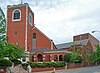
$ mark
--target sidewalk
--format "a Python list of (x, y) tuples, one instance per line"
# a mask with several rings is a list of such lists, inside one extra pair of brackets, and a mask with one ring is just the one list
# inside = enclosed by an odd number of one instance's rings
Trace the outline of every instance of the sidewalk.
[[(92, 67), (82, 67), (82, 68), (75, 68), (75, 69), (62, 69), (62, 70), (55, 70), (55, 73), (67, 73), (68, 72), (68, 73), (73, 73), (74, 72), (77, 73), (82, 71), (84, 73), (84, 71), (88, 71), (87, 73), (91, 72), (91, 71), (96, 71), (92, 73), (100, 73), (100, 66), (92, 66)], [(32, 73), (52, 73), (54, 71), (32, 72)], [(90, 70), (89, 72), (88, 70)], [(97, 71), (97, 70), (99, 70)], [(75, 71), (76, 71), (76, 72)]]

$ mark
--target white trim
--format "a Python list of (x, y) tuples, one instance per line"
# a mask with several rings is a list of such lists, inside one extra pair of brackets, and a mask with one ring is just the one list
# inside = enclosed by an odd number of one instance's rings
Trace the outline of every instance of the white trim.
[(42, 59), (45, 60), (45, 58)]
[(28, 24), (28, 5), (26, 5), (26, 27), (25, 38), (25, 51), (27, 51), (27, 36), (28, 28), (27, 30)]
[[(32, 26), (33, 24), (32, 25), (33, 22), (33, 18), (32, 13), (29, 13), (29, 22)], [(30, 22), (30, 16), (32, 16), (32, 22)]]
[(44, 52), (47, 53), (58, 53), (62, 52), (67, 53), (72, 53), (72, 52), (64, 50), (62, 51), (54, 51)]
[(45, 57), (45, 55), (42, 56)]
[[(7, 10), (7, 14), (5, 20), (6, 18), (6, 34), (8, 37), (8, 7)], [(7, 41), (8, 43), (8, 40)]]
[(28, 5), (28, 3), (24, 3), (24, 4), (12, 5), (8, 5), (7, 8), (9, 8), (20, 7)]
[(53, 50), (53, 41), (51, 39), (51, 50)]
[(36, 55), (33, 56), (36, 57)]
[[(21, 21), (21, 10), (20, 9), (15, 9), (14, 11), (13, 9), (12, 16), (12, 21)], [(14, 15), (14, 12), (17, 10), (20, 12), (20, 19), (13, 19)]]

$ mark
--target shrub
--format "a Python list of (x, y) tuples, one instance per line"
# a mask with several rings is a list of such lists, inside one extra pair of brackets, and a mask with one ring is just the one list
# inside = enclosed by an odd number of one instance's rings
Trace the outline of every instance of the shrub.
[(52, 67), (52, 63), (50, 62), (46, 62), (47, 66), (48, 67)]
[(65, 56), (64, 54), (64, 61), (68, 63), (70, 63), (70, 54), (66, 54)]
[(65, 66), (65, 63), (63, 62), (52, 62), (52, 66), (55, 67), (61, 67)]
[(21, 61), (19, 60), (13, 59), (15, 60), (10, 60), (16, 65), (21, 64)]
[(81, 63), (81, 60), (75, 60), (75, 63)]
[(34, 62), (29, 62), (29, 65), (33, 68), (38, 67), (38, 63)]
[(46, 67), (61, 67), (65, 66), (65, 63), (63, 62), (45, 62), (41, 63), (31, 62), (29, 63), (32, 68), (38, 67), (40, 68), (43, 67), (41, 68)]
[(2, 67), (7, 66), (12, 66), (12, 62), (9, 60), (0, 58), (0, 66), (4, 66)]

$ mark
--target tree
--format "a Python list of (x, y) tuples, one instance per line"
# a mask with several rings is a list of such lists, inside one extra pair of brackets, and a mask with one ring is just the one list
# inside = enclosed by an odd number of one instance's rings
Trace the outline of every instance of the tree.
[(5, 16), (1, 8), (0, 9), (0, 41), (3, 40), (3, 41), (6, 40), (6, 29), (5, 31), (6, 27), (6, 21)]
[(2, 58), (7, 57), (12, 60), (12, 59), (16, 59), (21, 58), (24, 54), (24, 53), (23, 49), (17, 46), (13, 46), (13, 45), (6, 42), (2, 42), (1, 40), (0, 45), (0, 57)]
[[(79, 49), (75, 43), (75, 41), (71, 47), (72, 48), (72, 52), (69, 57), (69, 62), (72, 63), (80, 63), (81, 61), (81, 57), (79, 53)], [(67, 57), (68, 57), (68, 56), (67, 55)]]
[(96, 63), (97, 59), (96, 53), (97, 52), (93, 51), (90, 56), (90, 62), (94, 64)]
[(5, 16), (1, 8), (0, 9), (0, 58), (8, 57), (10, 59), (17, 59), (22, 57), (24, 52), (23, 52), (22, 48), (21, 48), (17, 46), (12, 45), (8, 43), (7, 44), (6, 37), (6, 28), (5, 30), (6, 26), (6, 23)]
[(12, 62), (9, 60), (0, 58), (0, 66), (4, 67), (7, 66), (12, 66)]
[(96, 47), (96, 50), (92, 52), (92, 54), (90, 56), (90, 61), (96, 65), (99, 63), (100, 63), (100, 46), (98, 44)]
[(97, 44), (96, 49), (97, 59), (97, 63), (100, 63), (100, 46), (98, 45)]
[(70, 60), (72, 63), (76, 63), (75, 62), (77, 59), (79, 55), (78, 56), (77, 48), (75, 43), (75, 41), (71, 47), (72, 48), (72, 52), (70, 56)]
[(70, 54), (66, 54), (65, 56), (64, 54), (64, 61), (68, 63), (70, 63)]

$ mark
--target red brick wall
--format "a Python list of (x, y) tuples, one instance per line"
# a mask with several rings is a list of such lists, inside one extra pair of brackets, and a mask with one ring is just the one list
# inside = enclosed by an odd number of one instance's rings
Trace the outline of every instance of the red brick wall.
[(36, 27), (34, 30), (33, 28), (33, 33), (36, 33), (36, 48), (42, 48), (51, 49), (51, 40), (38, 29)]
[[(32, 68), (32, 72), (36, 72), (47, 71), (52, 71), (53, 72), (54, 71), (54, 67), (46, 67), (44, 68)], [(55, 70), (60, 70), (66, 68), (64, 67), (59, 67), (55, 68)]]
[(81, 63), (69, 63), (67, 66), (68, 69), (75, 68), (77, 68), (82, 67)]
[(91, 46), (92, 45), (93, 50), (96, 50), (96, 45), (100, 44), (99, 43), (99, 39), (98, 41), (96, 38), (91, 35), (89, 35), (90, 41)]
[(88, 39), (88, 33), (85, 34), (77, 35), (73, 37), (73, 41), (75, 41), (80, 40), (80, 36), (81, 36), (81, 40), (86, 39)]
[[(25, 49), (25, 44), (26, 30), (26, 21), (27, 21), (27, 48), (29, 51), (32, 47), (32, 29), (34, 26), (34, 14), (28, 5), (28, 10), (27, 12), (26, 10), (26, 8), (27, 4), (21, 4), (23, 5), (9, 6), (8, 5), (7, 16), (7, 37), (8, 37), (7, 41), (12, 44), (15, 45), (16, 45), (16, 42), (18, 42), (19, 46)], [(15, 10), (16, 9), (20, 9), (21, 11), (21, 20), (19, 21), (12, 21), (12, 14), (13, 10)], [(32, 26), (29, 22), (29, 18), (30, 12), (32, 14), (33, 18), (33, 23), (31, 24), (33, 24)], [(26, 19), (26, 11), (27, 13), (28, 14), (27, 19), (27, 20)], [(17, 32), (17, 35), (13, 34), (16, 32)]]
[[(32, 37), (33, 33), (32, 35), (32, 29), (34, 26), (34, 14), (30, 8), (29, 6), (28, 9), (28, 41), (27, 39), (28, 45), (28, 50), (31, 50), (32, 48)], [(33, 17), (33, 21), (32, 26), (29, 22), (29, 17), (30, 13), (31, 13)]]
[(89, 40), (86, 46), (86, 48), (91, 48), (91, 50), (95, 50), (96, 49), (96, 45), (100, 44), (99, 43), (99, 42), (95, 37), (88, 33), (84, 34), (83, 34), (75, 36), (73, 38), (74, 41), (80, 40), (80, 36), (81, 36), (81, 40), (86, 39), (88, 39)]
[[(8, 37), (7, 41), (12, 44), (15, 45), (16, 45), (16, 42), (18, 42), (20, 46), (20, 47), (24, 48), (25, 46), (25, 35), (26, 21), (26, 5), (21, 5), (23, 6), (12, 6), (8, 7), (7, 12), (7, 39)], [(15, 10), (16, 9), (20, 9), (21, 11), (21, 20), (19, 21), (12, 21), (12, 14), (13, 10)], [(13, 33), (17, 32), (17, 35), (16, 35)]]

